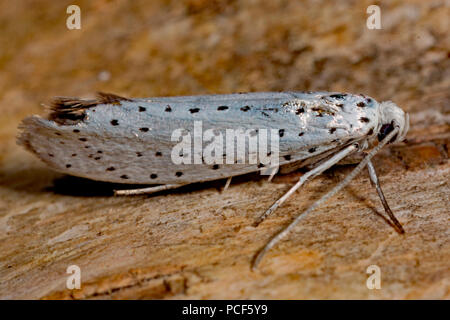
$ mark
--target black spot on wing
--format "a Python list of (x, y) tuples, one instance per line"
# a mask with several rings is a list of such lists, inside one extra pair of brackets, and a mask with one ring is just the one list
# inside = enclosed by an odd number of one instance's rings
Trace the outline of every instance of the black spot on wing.
[(333, 94), (328, 97), (336, 99), (341, 100), (346, 99), (344, 98), (348, 95), (346, 94)]

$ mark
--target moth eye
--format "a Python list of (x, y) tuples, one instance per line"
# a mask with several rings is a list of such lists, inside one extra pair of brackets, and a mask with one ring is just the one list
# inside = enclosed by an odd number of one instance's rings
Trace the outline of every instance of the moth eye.
[(181, 172), (177, 172), (174, 174), (178, 177), (180, 177), (184, 174)]
[(218, 164), (214, 164), (212, 167), (213, 170), (215, 170), (219, 169), (219, 165)]
[[(378, 140), (381, 141), (391, 132), (394, 130), (394, 126), (393, 121), (391, 123), (382, 125), (382, 126), (378, 134)], [(395, 135), (390, 142), (396, 141), (395, 140), (397, 136)]]
[(155, 153), (155, 156), (162, 156), (162, 153), (158, 151)]
[(151, 174), (150, 177), (152, 179), (156, 179), (157, 178), (157, 174)]

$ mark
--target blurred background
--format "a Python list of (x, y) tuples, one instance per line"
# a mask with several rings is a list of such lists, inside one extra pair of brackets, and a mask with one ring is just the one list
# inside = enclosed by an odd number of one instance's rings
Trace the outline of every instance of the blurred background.
[[(40, 250), (47, 251), (45, 234), (33, 239), (37, 245), (30, 253), (21, 255), (22, 246), (10, 247), (32, 232), (41, 218), (30, 213), (16, 219), (8, 218), (23, 212), (40, 212), (50, 205), (55, 212), (85, 212), (76, 199), (59, 197), (43, 191), (57, 175), (15, 144), (18, 123), (27, 115), (45, 113), (41, 103), (48, 104), (54, 96), (92, 97), (96, 91), (105, 91), (128, 97), (142, 97), (258, 91), (325, 90), (367, 94), (378, 100), (392, 100), (411, 114), (411, 129), (407, 139), (417, 142), (429, 135), (439, 140), (439, 148), (421, 149), (405, 156), (406, 162), (415, 163), (418, 154), (426, 159), (437, 159), (436, 164), (448, 157), (450, 112), (450, 2), (443, 0), (378, 1), (370, 0), (352, 0), (336, 1), (314, 0), (293, 1), (283, 0), (183, 0), (127, 1), (123, 0), (71, 1), (18, 0), (0, 2), (0, 184), (0, 228), (10, 239), (2, 247), (2, 266), (29, 263), (29, 269), (3, 269), (3, 277), (10, 288), (18, 288), (14, 278), (42, 262), (35, 262)], [(66, 22), (70, 15), (65, 10), (74, 3), (81, 9), (81, 29), (68, 30)], [(371, 4), (381, 8), (381, 29), (368, 30), (367, 21), (370, 15), (366, 11)], [(37, 297), (55, 288), (55, 282), (51, 282), (46, 290), (27, 295), (23, 291), (15, 296)], [(58, 232), (64, 232), (66, 219), (61, 218)], [(111, 199), (109, 203), (124, 203), (129, 200)], [(56, 226), (46, 225), (51, 234)], [(42, 274), (27, 281), (43, 279)], [(14, 238), (12, 232), (19, 232)]]

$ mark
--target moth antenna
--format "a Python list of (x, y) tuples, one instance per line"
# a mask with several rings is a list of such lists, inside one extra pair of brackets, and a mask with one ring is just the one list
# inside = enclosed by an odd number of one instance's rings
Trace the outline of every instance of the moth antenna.
[(390, 218), (397, 231), (401, 234), (405, 233), (405, 232), (401, 224), (395, 216), (389, 206), (386, 200), (380, 184), (374, 167), (371, 161), (369, 160), (367, 164), (368, 169), (370, 178), (374, 185), (381, 201), (386, 212)]
[(323, 203), (333, 196), (343, 188), (363, 170), (373, 156), (375, 156), (400, 130), (399, 126), (395, 126), (394, 130), (392, 131), (370, 152), (367, 155), (356, 167), (353, 171), (344, 178), (339, 184), (309, 207), (304, 213), (299, 215), (286, 227), (280, 232), (273, 237), (263, 248), (256, 256), (253, 262), (251, 268), (253, 272), (257, 267), (267, 252), (273, 247), (283, 238), (303, 219)]

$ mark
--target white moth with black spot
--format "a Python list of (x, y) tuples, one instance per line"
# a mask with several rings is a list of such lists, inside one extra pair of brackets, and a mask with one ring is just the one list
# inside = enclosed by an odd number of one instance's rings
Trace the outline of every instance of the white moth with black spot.
[(279, 133), (279, 162), (281, 169), (310, 168), (290, 190), (256, 221), (255, 226), (261, 222), (309, 179), (320, 174), (338, 162), (353, 159), (365, 149), (373, 147), (375, 142), (380, 141), (343, 181), (314, 204), (304, 214), (300, 215), (285, 229), (274, 237), (255, 257), (253, 267), (257, 266), (264, 254), (292, 229), (306, 215), (345, 186), (367, 165), (370, 177), (375, 186), (385, 209), (399, 232), (403, 232), (401, 225), (390, 210), (381, 190), (375, 171), (370, 160), (385, 144), (403, 140), (409, 128), (408, 115), (392, 102), (379, 103), (370, 97), (343, 93), (313, 92), (269, 92), (235, 94), (129, 99), (110, 94), (99, 93), (98, 99), (86, 100), (75, 98), (55, 98), (48, 118), (34, 116), (24, 119), (20, 127), (22, 131), (17, 142), (24, 146), (52, 168), (63, 173), (101, 181), (138, 184), (155, 184), (159, 186), (130, 190), (119, 190), (116, 194), (141, 194), (176, 188), (187, 184), (227, 178), (228, 187), (231, 177), (262, 170), (259, 164), (239, 163), (213, 165), (204, 163), (198, 164), (174, 164), (171, 158), (171, 151), (177, 142), (172, 141), (171, 136), (175, 129), (192, 127), (193, 121), (201, 121), (204, 130), (249, 129), (259, 128), (276, 129)]

